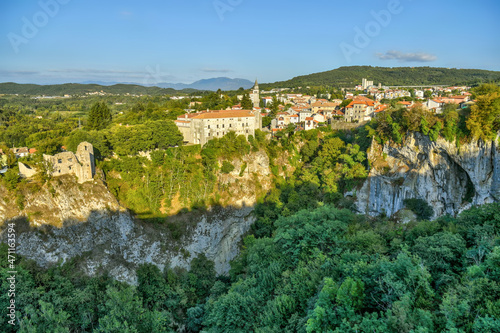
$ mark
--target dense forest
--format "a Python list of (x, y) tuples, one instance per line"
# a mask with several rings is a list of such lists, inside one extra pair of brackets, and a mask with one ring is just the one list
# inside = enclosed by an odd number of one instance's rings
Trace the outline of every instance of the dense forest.
[(73, 95), (83, 95), (90, 93), (101, 92), (111, 94), (123, 94), (146, 95), (163, 95), (168, 94), (172, 95), (181, 94), (189, 94), (198, 90), (190, 89), (177, 90), (170, 88), (149, 87), (132, 84), (118, 84), (107, 86), (96, 84), (82, 84), (72, 83), (48, 85), (26, 84), (19, 84), (11, 82), (6, 82), (4, 83), (0, 83), (0, 94), (38, 95), (54, 96)]
[[(453, 105), (437, 116), (417, 106), (412, 113), (402, 108), (392, 108), (363, 127), (347, 131), (334, 131), (330, 127), (296, 132), (289, 128), (271, 139), (259, 130), (247, 139), (230, 133), (203, 146), (182, 146), (182, 137), (172, 121), (187, 105), (161, 96), (126, 100), (122, 106), (109, 96), (91, 100), (44, 101), (35, 108), (23, 97), (0, 98), (0, 139), (4, 150), (13, 145), (26, 145), (39, 149), (38, 154), (22, 161), (35, 165), (41, 161), (39, 154), (59, 152), (63, 144), (71, 151), (84, 139), (95, 146), (98, 167), (105, 175), (109, 190), (133, 213), (151, 223), (168, 223), (161, 206), (170, 206), (176, 196), (184, 208), (182, 215), (214, 205), (224, 205), (232, 190), (219, 184), (219, 176), (234, 170), (234, 159), (257, 152), (264, 152), (268, 157), (273, 179), (272, 189), (260, 195), (254, 210), (256, 221), (243, 241), (241, 254), (233, 261), (229, 276), (215, 276), (214, 264), (201, 255), (193, 260), (190, 271), (168, 267), (163, 271), (152, 265), (143, 265), (137, 270), (138, 286), (132, 286), (117, 282), (106, 276), (88, 278), (75, 270), (78, 258), (47, 270), (26, 259), (19, 259), (16, 296), (21, 332), (401, 332), (500, 332), (500, 204), (491, 204), (473, 208), (456, 217), (442, 216), (431, 222), (432, 208), (419, 198), (406, 200), (406, 208), (415, 214), (413, 221), (404, 225), (396, 219), (383, 216), (374, 218), (357, 214), (353, 201), (342, 194), (363, 183), (370, 166), (365, 154), (372, 141), (402, 143), (408, 132), (419, 131), (434, 141), (440, 136), (457, 145), (471, 139), (493, 139), (500, 129), (500, 87), (485, 84), (475, 89), (478, 103), (470, 109), (457, 110)], [(22, 192), (29, 183), (18, 178), (14, 157), (6, 160), (11, 168), (1, 180), (22, 208)], [(201, 106), (231, 103), (231, 97), (215, 93), (202, 97)], [(82, 124), (74, 114), (60, 109), (78, 108), (79, 103), (85, 103), (85, 110), (78, 113)], [(2, 288), (8, 287), (6, 261), (2, 261)], [(5, 293), (0, 296), (0, 307), (7, 307), (8, 297)], [(50, 184), (51, 179), (41, 177), (33, 182)], [(13, 327), (2, 325), (0, 332), (11, 332)], [(7, 248), (3, 244), (0, 249), (4, 258)], [(142, 155), (144, 151), (150, 151), (150, 159)]]
[(261, 84), (261, 88), (266, 90), (271, 88), (288, 87), (292, 88), (299, 87), (324, 85), (325, 86), (342, 87), (346, 88), (361, 84), (362, 78), (366, 78), (376, 84), (381, 83), (388, 86), (409, 85), (475, 85), (483, 83), (500, 81), (500, 72), (484, 70), (428, 67), (393, 67), (351, 66), (347, 66), (328, 71), (295, 77), (290, 80), (266, 84)]
[[(16, 304), (20, 318), (20, 332), (348, 332), (498, 332), (500, 328), (500, 204), (491, 204), (465, 211), (457, 218), (445, 216), (433, 221), (422, 220), (404, 226), (385, 218), (370, 219), (330, 205), (322, 205), (314, 209), (301, 210), (289, 216), (281, 216), (274, 221), (270, 236), (259, 237), (254, 234), (246, 237), (242, 253), (233, 263), (229, 276), (216, 276), (213, 264), (202, 255), (193, 260), (190, 271), (167, 268), (163, 271), (152, 265), (143, 265), (137, 271), (138, 283), (136, 287), (117, 282), (105, 276), (91, 278), (83, 276), (74, 270), (74, 261), (46, 270), (41, 269), (32, 261), (21, 259), (17, 266)], [(1, 263), (2, 290), (8, 290), (6, 260)], [(1, 293), (0, 306), (6, 310), (8, 304), (7, 293)], [(11, 325), (1, 325), (0, 332), (13, 332)], [(7, 247), (1, 244), (2, 257), (6, 257)]]

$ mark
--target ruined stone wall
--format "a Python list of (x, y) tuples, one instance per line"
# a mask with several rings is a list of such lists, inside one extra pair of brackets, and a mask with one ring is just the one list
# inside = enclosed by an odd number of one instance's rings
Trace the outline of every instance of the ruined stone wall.
[(78, 182), (81, 183), (92, 180), (95, 173), (95, 167), (93, 146), (87, 142), (83, 142), (78, 145), (76, 156), (73, 152), (65, 152), (59, 153), (53, 156), (47, 155), (43, 155), (45, 161), (48, 161), (51, 165), (52, 170), (51, 171), (52, 176), (58, 176), (72, 174), (78, 178)]
[(29, 167), (23, 163), (22, 162), (18, 162), (19, 169), (19, 173), (21, 177), (25, 178), (29, 178), (36, 174), (37, 172), (37, 170)]

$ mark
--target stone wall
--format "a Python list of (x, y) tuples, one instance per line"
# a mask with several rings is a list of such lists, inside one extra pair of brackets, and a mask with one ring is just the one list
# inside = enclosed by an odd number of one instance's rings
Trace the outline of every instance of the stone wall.
[(19, 170), (19, 175), (24, 178), (29, 178), (33, 176), (37, 173), (37, 169), (33, 169), (21, 162), (18, 162)]
[(77, 148), (77, 153), (69, 152), (65, 152), (59, 153), (53, 156), (49, 155), (43, 155), (44, 160), (48, 162), (51, 166), (50, 171), (53, 176), (59, 176), (71, 174), (76, 176), (78, 178), (78, 182), (81, 183), (92, 180), (95, 173), (95, 166), (93, 146), (87, 142), (81, 142)]

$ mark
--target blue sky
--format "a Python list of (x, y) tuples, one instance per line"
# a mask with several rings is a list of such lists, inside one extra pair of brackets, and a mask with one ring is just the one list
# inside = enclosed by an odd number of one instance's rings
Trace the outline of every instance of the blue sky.
[(214, 0), (146, 0), (140, 1), (116, 0), (3, 0), (0, 4), (0, 82), (36, 83), (40, 84), (89, 81), (154, 83), (163, 82), (178, 82), (189, 83), (200, 79), (223, 76), (270, 82), (289, 79), (295, 76), (330, 70), (341, 66), (364, 65), (396, 67), (401, 66), (425, 66), (500, 70), (500, 4), (499, 0), (454, 1), (407, 0), (353, 1), (319, 0), (314, 1)]

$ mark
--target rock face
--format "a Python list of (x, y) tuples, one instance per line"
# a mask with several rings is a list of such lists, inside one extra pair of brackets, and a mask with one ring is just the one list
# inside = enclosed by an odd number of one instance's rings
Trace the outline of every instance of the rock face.
[(17, 253), (27, 258), (35, 260), (40, 266), (45, 267), (75, 259), (78, 267), (82, 272), (91, 276), (106, 271), (118, 280), (133, 284), (137, 283), (135, 270), (139, 264), (151, 263), (162, 269), (167, 265), (189, 269), (191, 260), (202, 253), (215, 263), (215, 269), (218, 274), (226, 274), (230, 268), (229, 262), (239, 253), (239, 243), (254, 221), (253, 207), (244, 205), (240, 208), (222, 208), (218, 207), (202, 212), (193, 212), (170, 217), (162, 224), (146, 222), (134, 219), (117, 201), (100, 180), (79, 185), (71, 175), (59, 177), (41, 188), (28, 189), (24, 191), (24, 207), (21, 211), (9, 192), (0, 185), (0, 242), (6, 242), (5, 223), (16, 223)]
[(22, 211), (16, 203), (15, 197), (4, 188), (0, 186), (0, 224), (6, 220), (21, 216), (28, 216), (32, 225), (37, 226), (48, 224), (56, 226), (62, 226), (62, 221), (85, 221), (92, 211), (105, 210), (119, 211), (124, 210), (110, 192), (102, 181), (94, 181), (83, 184), (78, 184), (76, 178), (71, 175), (65, 175), (56, 178), (42, 187), (32, 184), (23, 191), (23, 198), (24, 196)]
[[(17, 233), (17, 253), (27, 258), (35, 260), (40, 266), (45, 267), (66, 261), (73, 258), (77, 258), (77, 267), (90, 277), (106, 271), (118, 280), (133, 284), (137, 283), (135, 270), (139, 264), (151, 263), (163, 270), (166, 265), (189, 269), (191, 260), (202, 253), (215, 263), (215, 269), (218, 274), (225, 274), (230, 270), (229, 262), (238, 254), (240, 237), (248, 231), (255, 218), (251, 214), (252, 208), (233, 210), (220, 208), (203, 214), (189, 217), (193, 220), (187, 222), (188, 226), (180, 239), (175, 240), (167, 225), (152, 225), (134, 220), (127, 212), (117, 212), (97, 211), (92, 213), (86, 222), (78, 223), (60, 228), (45, 226), (38, 228), (27, 228), (26, 222), (19, 221), (15, 222), (22, 231)], [(4, 233), (1, 237), (2, 241), (6, 240)]]
[(498, 142), (498, 135), (495, 140), (487, 142), (481, 141), (473, 141), (457, 148), (455, 144), (440, 138), (435, 142), (430, 141), (428, 137), (418, 133), (409, 133), (402, 145), (386, 144), (382, 147), (374, 141), (370, 149), (368, 157), (372, 165), (369, 175), (362, 187), (356, 194), (356, 202), (359, 212), (373, 215), (386, 214), (390, 216), (404, 207), (403, 200), (409, 198), (417, 198), (424, 199), (434, 210), (434, 217), (445, 214), (455, 215), (470, 206), (500, 201), (500, 152)]

